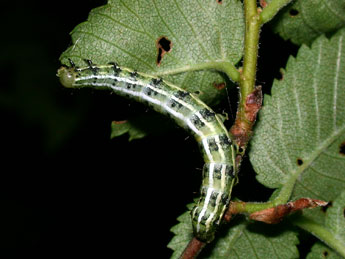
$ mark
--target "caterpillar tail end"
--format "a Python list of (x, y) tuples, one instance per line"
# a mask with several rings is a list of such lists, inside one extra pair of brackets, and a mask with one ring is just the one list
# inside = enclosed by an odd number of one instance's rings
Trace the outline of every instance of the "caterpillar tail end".
[(205, 216), (200, 219), (199, 214), (200, 216), (201, 209), (200, 211), (200, 207), (196, 206), (192, 211), (191, 215), (192, 217), (193, 235), (200, 241), (204, 242), (205, 243), (209, 243), (213, 241), (215, 237), (215, 233), (217, 228), (217, 223), (215, 222), (210, 223), (210, 226), (206, 221), (207, 216)]
[(76, 80), (76, 74), (74, 70), (74, 68), (69, 68), (62, 66), (64, 67), (59, 68), (57, 72), (57, 75), (60, 79), (61, 84), (65, 87), (68, 88), (74, 88), (75, 78)]

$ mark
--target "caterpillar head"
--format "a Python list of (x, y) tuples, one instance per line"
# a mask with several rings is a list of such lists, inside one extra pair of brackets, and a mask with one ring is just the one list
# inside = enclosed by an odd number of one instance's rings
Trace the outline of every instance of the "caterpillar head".
[(74, 86), (75, 81), (77, 73), (76, 72), (74, 67), (70, 67), (70, 68), (62, 66), (57, 72), (57, 75), (60, 79), (61, 84), (65, 87), (68, 88), (73, 88)]

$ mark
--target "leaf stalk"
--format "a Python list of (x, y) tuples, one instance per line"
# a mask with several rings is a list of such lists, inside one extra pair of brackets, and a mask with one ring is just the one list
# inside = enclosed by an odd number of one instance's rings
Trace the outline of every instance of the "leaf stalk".
[(272, 0), (263, 10), (260, 15), (261, 24), (263, 24), (269, 22), (279, 11), (281, 9), (292, 1), (293, 0)]

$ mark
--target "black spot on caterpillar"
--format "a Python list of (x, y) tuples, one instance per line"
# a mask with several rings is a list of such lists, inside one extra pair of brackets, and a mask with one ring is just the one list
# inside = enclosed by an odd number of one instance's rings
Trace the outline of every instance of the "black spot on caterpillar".
[(126, 68), (119, 67), (116, 63), (110, 63), (106, 65), (95, 65), (91, 61), (87, 61), (87, 67), (77, 68), (71, 60), (71, 67), (61, 67), (57, 73), (61, 83), (68, 88), (74, 88), (91, 87), (97, 89), (108, 89), (119, 95), (125, 96), (147, 104), (158, 112), (165, 114), (172, 118), (179, 125), (190, 131), (199, 144), (205, 163), (203, 170), (203, 179), (201, 189), (201, 197), (191, 212), (192, 218), (193, 230), (195, 237), (204, 242), (211, 242), (214, 238), (215, 232), (229, 204), (232, 188), (235, 181), (237, 170), (235, 166), (236, 149), (232, 143), (227, 130), (218, 116), (204, 103), (193, 94), (159, 78), (154, 77)]

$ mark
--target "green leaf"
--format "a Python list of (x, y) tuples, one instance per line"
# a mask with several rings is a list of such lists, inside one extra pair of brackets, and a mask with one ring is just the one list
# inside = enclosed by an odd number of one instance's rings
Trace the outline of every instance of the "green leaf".
[[(234, 72), (234, 65), (241, 59), (243, 50), (244, 26), (243, 10), (242, 3), (237, 0), (224, 1), (220, 4), (213, 0), (201, 0), (167, 1), (161, 0), (137, 1), (109, 0), (107, 5), (92, 10), (87, 21), (77, 26), (72, 32), (73, 45), (64, 52), (60, 58), (63, 64), (69, 64), (68, 58), (72, 59), (78, 66), (85, 66), (83, 59), (90, 59), (97, 64), (104, 64), (115, 60), (120, 66), (128, 67), (147, 74), (158, 75), (192, 92), (198, 92), (200, 98), (209, 103), (218, 101), (221, 96), (227, 94), (225, 89), (220, 90), (213, 86), (227, 80), (223, 73), (216, 72), (215, 69), (225, 71), (229, 68)], [(157, 45), (162, 36), (170, 43), (170, 50), (163, 55), (159, 66), (156, 62), (159, 52)]]
[[(128, 133), (129, 137), (129, 141), (146, 137), (148, 135), (158, 135), (169, 130), (174, 128), (175, 124), (165, 116), (154, 112), (138, 112), (135, 116), (131, 117), (127, 120), (121, 121), (113, 121), (111, 124), (111, 139), (122, 135)], [(158, 123), (159, 127), (156, 126)]]
[[(345, 250), (345, 192), (344, 190), (333, 202), (331, 206), (327, 209), (325, 219), (325, 226), (324, 224), (325, 231), (321, 232), (315, 229), (311, 232), (321, 239), (331, 247), (334, 247), (340, 254), (341, 252), (344, 256)], [(313, 247), (307, 258), (341, 258), (338, 253), (331, 249), (327, 247), (323, 244), (318, 242)], [(327, 235), (330, 235), (333, 240), (329, 239), (327, 241)], [(327, 233), (322, 236), (317, 235), (320, 233)]]
[(309, 48), (305, 46), (301, 47), (296, 58), (290, 57), (282, 80), (274, 82), (271, 94), (265, 96), (264, 106), (259, 115), (260, 119), (255, 131), (255, 135), (251, 144), (250, 159), (258, 175), (257, 179), (266, 186), (272, 188), (282, 188), (281, 194), (282, 202), (287, 202), (293, 189), (293, 198), (308, 197), (329, 201), (334, 199), (345, 187), (345, 155), (343, 149), (345, 141), (345, 40), (345, 30), (343, 29), (329, 40), (322, 36)]
[(129, 141), (142, 138), (146, 136), (146, 133), (132, 125), (133, 124), (129, 121), (113, 121), (111, 125), (111, 135), (110, 137), (111, 139), (122, 135), (128, 133), (129, 135)]
[(327, 209), (326, 218), (325, 224), (328, 230), (332, 232), (337, 239), (343, 242), (344, 246), (344, 251), (345, 249), (345, 191), (343, 191), (334, 201), (331, 207)]
[[(229, 224), (223, 226), (213, 243), (207, 246), (202, 252), (198, 258), (257, 258), (280, 258), (284, 259), (291, 258), (298, 258), (298, 251), (296, 247), (298, 240), (295, 232), (287, 230), (280, 225), (268, 225), (256, 222), (252, 224), (242, 219), (235, 219)], [(174, 250), (173, 258), (179, 258), (184, 249), (193, 236), (192, 232), (190, 212), (186, 212), (178, 218), (179, 224), (173, 227), (171, 230), (175, 235), (174, 237), (168, 245), (168, 247)], [(192, 205), (191, 204), (187, 206), (191, 209)]]
[(314, 245), (313, 246), (311, 252), (308, 254), (307, 259), (341, 259), (344, 258), (338, 255), (338, 254), (328, 247), (322, 243), (320, 242), (318, 242)]
[(324, 33), (331, 33), (345, 26), (345, 0), (333, 0), (329, 1), (321, 0), (310, 0), (306, 1), (302, 0), (298, 0), (280, 12), (276, 18), (273, 25), (273, 30), (281, 35), (285, 40), (289, 39), (296, 44), (311, 44), (314, 39)]
[(172, 239), (167, 246), (174, 251), (173, 255), (172, 255), (171, 259), (179, 258), (182, 253), (186, 247), (189, 241), (193, 238), (192, 225), (191, 217), (190, 212), (194, 205), (195, 204), (189, 204), (187, 205), (188, 211), (179, 216), (177, 219), (179, 223), (173, 227), (172, 227), (170, 231), (174, 233), (175, 235)]

